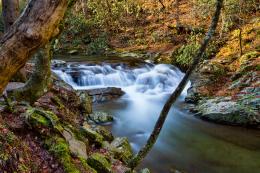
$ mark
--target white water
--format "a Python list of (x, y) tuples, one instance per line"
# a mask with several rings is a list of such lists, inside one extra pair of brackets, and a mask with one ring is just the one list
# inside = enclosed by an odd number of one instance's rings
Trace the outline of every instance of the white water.
[(123, 91), (125, 91), (127, 96), (132, 98), (136, 101), (144, 100), (143, 98), (157, 97), (157, 98), (168, 94), (174, 91), (184, 75), (182, 72), (173, 66), (164, 64), (154, 65), (145, 65), (144, 67), (136, 68), (131, 69), (122, 65), (113, 66), (108, 64), (100, 65), (73, 64), (72, 64), (68, 64), (67, 68), (57, 69), (52, 70), (63, 80), (77, 90), (81, 90), (97, 88), (115, 87), (122, 88)]
[[(241, 173), (260, 173), (260, 136), (259, 131), (250, 131), (246, 129), (217, 125), (198, 120), (196, 119), (181, 107), (186, 93), (186, 89), (171, 110), (157, 142), (148, 156), (144, 161), (143, 166), (150, 168), (153, 173), (170, 173), (173, 167), (185, 172), (198, 173), (228, 173), (232, 172)], [(75, 89), (81, 90), (85, 89), (111, 87), (121, 87), (126, 93), (123, 97), (117, 100), (95, 105), (94, 109), (108, 112), (114, 115), (116, 121), (112, 124), (112, 131), (115, 136), (127, 136), (135, 152), (139, 150), (145, 143), (151, 132), (165, 101), (169, 95), (176, 87), (182, 78), (184, 74), (174, 67), (169, 65), (149, 65), (139, 68), (130, 69), (123, 65), (90, 65), (75, 63), (71, 63), (66, 67), (52, 69), (56, 74)]]

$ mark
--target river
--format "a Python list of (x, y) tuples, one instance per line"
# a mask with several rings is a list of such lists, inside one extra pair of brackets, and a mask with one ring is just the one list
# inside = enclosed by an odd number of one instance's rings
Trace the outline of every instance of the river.
[[(150, 168), (153, 173), (170, 173), (175, 169), (189, 173), (260, 173), (260, 132), (256, 130), (238, 127), (234, 127), (219, 125), (203, 121), (194, 117), (185, 107), (184, 99), (186, 95), (187, 86), (178, 101), (172, 108), (156, 144), (141, 166)], [(133, 149), (136, 153), (146, 141), (149, 136), (158, 117), (164, 103), (169, 95), (177, 86), (184, 74), (175, 67), (163, 64), (157, 65), (149, 64), (145, 64), (135, 67), (129, 67), (123, 63), (93, 63), (91, 58), (91, 63), (73, 59), (64, 67), (56, 68), (52, 70), (74, 88), (79, 90), (112, 86), (121, 88), (126, 94), (118, 100), (111, 101), (93, 106), (95, 110), (107, 111), (115, 116), (115, 122), (108, 126), (112, 131), (115, 136), (127, 136), (131, 143)]]

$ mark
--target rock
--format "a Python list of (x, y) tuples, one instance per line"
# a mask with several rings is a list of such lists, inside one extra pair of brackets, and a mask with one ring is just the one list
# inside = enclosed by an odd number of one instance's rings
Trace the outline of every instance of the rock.
[(63, 136), (68, 143), (69, 144), (69, 148), (71, 152), (72, 153), (76, 155), (85, 159), (89, 158), (88, 157), (86, 151), (87, 153), (87, 148), (85, 143), (82, 141), (80, 141), (74, 137), (76, 136), (68, 129), (66, 127), (62, 133)]
[(198, 105), (196, 109), (200, 112), (196, 115), (202, 118), (216, 122), (233, 125), (237, 125), (250, 126), (258, 127), (260, 124), (260, 117), (258, 112), (253, 109), (249, 106), (239, 102), (232, 101), (231, 98), (227, 97), (217, 97), (217, 98), (201, 101)]
[(147, 168), (143, 169), (138, 173), (150, 173), (150, 170)]
[(96, 123), (103, 123), (112, 122), (113, 120), (113, 116), (112, 116), (105, 112), (94, 112), (88, 116), (88, 118)]
[(60, 60), (51, 60), (51, 66), (54, 68), (66, 67), (67, 65), (66, 61)]
[(112, 173), (111, 167), (111, 163), (106, 159), (104, 155), (97, 153), (92, 154), (87, 160), (87, 163), (99, 173)]
[(103, 136), (98, 133), (90, 128), (88, 127), (90, 126), (85, 125), (81, 127), (82, 134), (88, 139), (92, 142), (97, 144), (101, 146), (103, 141), (104, 141), (104, 140)]
[(72, 50), (68, 51), (68, 54), (75, 55), (79, 53), (79, 51), (74, 49), (75, 50)]
[(82, 109), (82, 112), (87, 114), (91, 114), (92, 112), (92, 103), (91, 99), (88, 94), (89, 93), (87, 93), (83, 91), (78, 91), (77, 94), (79, 96), (80, 100), (80, 105)]
[(107, 101), (118, 98), (125, 94), (122, 90), (121, 88), (109, 87), (107, 88), (94, 89), (88, 90), (86, 91), (91, 98), (92, 98), (92, 102), (96, 103), (101, 102)]
[(126, 164), (127, 164), (129, 160), (133, 157), (133, 152), (130, 144), (127, 138), (125, 137), (119, 138), (119, 137), (115, 139), (114, 139), (112, 143), (110, 144), (110, 148), (108, 150), (112, 153), (113, 153), (115, 158), (120, 160), (124, 162)]
[(114, 137), (111, 132), (104, 127), (100, 126), (98, 126), (94, 128), (95, 131), (104, 137), (104, 141), (105, 140), (110, 142), (114, 140)]

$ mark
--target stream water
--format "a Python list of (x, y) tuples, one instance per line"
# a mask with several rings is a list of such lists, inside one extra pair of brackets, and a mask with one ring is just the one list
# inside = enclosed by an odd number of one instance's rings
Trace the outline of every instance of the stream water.
[[(161, 134), (156, 144), (141, 166), (150, 168), (153, 173), (171, 173), (175, 169), (190, 173), (260, 173), (260, 131), (243, 128), (218, 125), (197, 119), (185, 109), (184, 99), (188, 85), (176, 104), (172, 107)], [(115, 121), (111, 126), (114, 135), (119, 136), (128, 136), (134, 151), (137, 152), (146, 141), (150, 134), (161, 110), (164, 103), (169, 95), (177, 86), (184, 74), (175, 67), (163, 64), (158, 65), (148, 64), (144, 64), (138, 67), (128, 67), (122, 63), (115, 63), (111, 64), (107, 63), (100, 64), (80, 62), (70, 62), (65, 66), (52, 69), (56, 74), (75, 89), (79, 90), (106, 87), (120, 87), (126, 94), (120, 99), (96, 105), (94, 109), (109, 112), (115, 116)]]

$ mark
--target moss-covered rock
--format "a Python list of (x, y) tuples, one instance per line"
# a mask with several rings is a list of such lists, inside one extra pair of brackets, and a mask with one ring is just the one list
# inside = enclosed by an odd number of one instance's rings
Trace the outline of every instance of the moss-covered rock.
[(55, 136), (45, 141), (45, 145), (46, 145), (50, 153), (52, 153), (58, 160), (64, 168), (65, 172), (70, 173), (80, 173), (76, 166), (73, 162), (71, 156), (69, 148), (69, 146), (65, 140), (65, 139), (62, 138), (57, 136)]
[(109, 141), (110, 142), (114, 140), (114, 137), (112, 133), (104, 127), (100, 126), (96, 126), (94, 129), (96, 132), (103, 136), (104, 140)]
[(85, 125), (81, 127), (81, 132), (83, 135), (83, 136), (87, 137), (87, 139), (91, 140), (89, 141), (94, 143), (101, 146), (103, 141), (104, 141), (104, 140), (103, 136), (98, 133), (90, 128), (89, 126)]
[(112, 116), (105, 112), (95, 112), (89, 115), (89, 119), (95, 122), (96, 123), (103, 123), (112, 122), (113, 120), (113, 116)]
[(89, 158), (88, 157), (87, 163), (99, 173), (112, 173), (111, 167), (111, 163), (108, 160), (104, 155), (97, 153), (92, 154)]
[(108, 149), (112, 154), (113, 152), (113, 154), (115, 158), (120, 160), (122, 161), (126, 164), (127, 164), (129, 160), (133, 157), (133, 152), (130, 144), (127, 138), (125, 137), (121, 138), (117, 137), (119, 138), (115, 138), (110, 145)]

